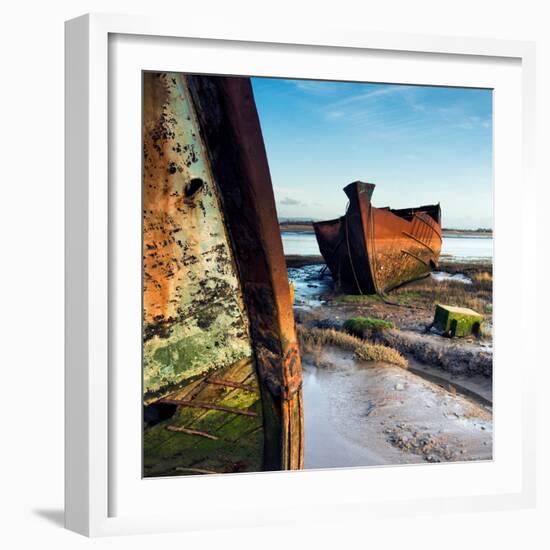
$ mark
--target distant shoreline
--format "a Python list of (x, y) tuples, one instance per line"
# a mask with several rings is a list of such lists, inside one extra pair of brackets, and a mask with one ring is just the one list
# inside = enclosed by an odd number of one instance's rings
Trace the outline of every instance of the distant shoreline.
[[(474, 261), (466, 259), (459, 259), (452, 261), (446, 258), (442, 258), (437, 269), (451, 273), (471, 273), (483, 271), (488, 271), (492, 272), (492, 260), (483, 258), (478, 261)], [(285, 255), (285, 261), (288, 268), (299, 268), (308, 265), (316, 265), (325, 264), (324, 258), (320, 255)]]
[[(312, 222), (282, 222), (279, 224), (281, 233), (314, 233)], [(443, 236), (464, 236), (487, 237), (492, 237), (493, 235), (492, 231), (480, 230), (452, 229), (444, 228), (442, 231)]]

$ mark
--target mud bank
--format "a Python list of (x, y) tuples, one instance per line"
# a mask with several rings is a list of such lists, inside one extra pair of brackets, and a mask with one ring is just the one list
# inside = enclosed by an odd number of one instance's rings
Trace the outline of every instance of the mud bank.
[[(470, 263), (443, 265), (437, 275), (405, 286), (390, 294), (391, 303), (387, 303), (376, 296), (348, 296), (339, 294), (334, 287), (330, 274), (321, 263), (304, 265), (287, 269), (295, 288), (295, 314), (297, 321), (307, 327), (343, 329), (344, 322), (348, 319), (362, 316), (392, 322), (393, 328), (365, 335), (367, 340), (394, 348), (400, 352), (426, 372), (431, 369), (444, 379), (485, 377), (491, 382), (493, 353), (491, 332), (492, 326), (492, 266), (488, 264), (474, 264)], [(444, 338), (426, 330), (433, 320), (435, 303), (447, 303), (479, 308), (484, 314), (484, 333), (482, 338)], [(473, 388), (480, 387), (482, 400), (487, 397), (486, 383), (473, 383)]]
[(424, 364), (440, 367), (453, 374), (480, 374), (490, 377), (492, 373), (493, 354), (490, 344), (486, 343), (459, 342), (448, 339), (444, 339), (439, 336), (428, 334), (416, 333), (412, 331), (403, 331), (389, 330), (381, 333), (377, 339), (382, 343), (396, 349), (405, 355), (409, 355)]
[(437, 462), (487, 460), (492, 458), (492, 415), (491, 410), (404, 369), (382, 363), (365, 362), (357, 360), (352, 353), (333, 347), (326, 347), (321, 354), (303, 356), (303, 380), (306, 442), (305, 451), (305, 468), (318, 468)]

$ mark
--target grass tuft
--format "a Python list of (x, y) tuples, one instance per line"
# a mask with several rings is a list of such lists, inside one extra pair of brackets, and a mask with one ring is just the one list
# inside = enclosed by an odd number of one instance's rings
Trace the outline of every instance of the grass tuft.
[(335, 297), (334, 301), (339, 304), (363, 304), (372, 302), (381, 301), (381, 299), (377, 294), (371, 295), (361, 295), (343, 294)]
[[(478, 281), (473, 274), (472, 279), (473, 283), (469, 285), (456, 281), (442, 281), (435, 284), (429, 280), (412, 283), (418, 296), (416, 303), (430, 309), (441, 303), (470, 308), (482, 314), (490, 313), (492, 309), (492, 279), (483, 278)], [(403, 294), (410, 295), (410, 291), (399, 288), (389, 294), (390, 301)]]
[(492, 274), (488, 272), (484, 271), (483, 272), (475, 273), (472, 277), (472, 279), (479, 282), (486, 281), (492, 282), (493, 278)]
[(399, 352), (389, 347), (383, 345), (370, 343), (356, 336), (343, 332), (332, 329), (328, 329), (308, 328), (298, 325), (297, 329), (300, 346), (303, 351), (318, 355), (323, 347), (331, 345), (340, 347), (347, 350), (353, 351), (358, 358), (367, 361), (372, 361), (389, 363), (404, 368), (408, 368), (408, 362)]
[[(366, 295), (356, 295), (344, 294), (333, 297), (333, 301), (338, 304), (363, 305), (373, 304), (377, 302), (383, 302), (383, 300), (378, 294)], [(413, 290), (402, 290), (397, 294), (391, 294), (389, 297), (392, 301), (400, 304), (405, 305), (416, 299), (421, 298), (421, 293)]]

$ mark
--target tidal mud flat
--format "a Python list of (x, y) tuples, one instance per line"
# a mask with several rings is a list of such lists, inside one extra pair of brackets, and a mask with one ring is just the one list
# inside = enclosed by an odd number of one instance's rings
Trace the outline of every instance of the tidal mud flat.
[[(305, 467), (313, 468), (456, 461), (489, 460), (492, 454), (492, 264), (485, 262), (442, 262), (436, 273), (390, 292), (386, 302), (377, 296), (339, 294), (321, 258), (313, 257), (287, 257), (288, 273), (294, 287), (294, 311), (301, 339), (305, 414)], [(436, 303), (445, 303), (473, 309), (484, 315), (483, 329), (479, 337), (447, 338), (426, 330), (432, 322)], [(358, 330), (350, 321), (358, 318), (370, 320)], [(404, 363), (395, 360), (396, 354), (404, 359)]]

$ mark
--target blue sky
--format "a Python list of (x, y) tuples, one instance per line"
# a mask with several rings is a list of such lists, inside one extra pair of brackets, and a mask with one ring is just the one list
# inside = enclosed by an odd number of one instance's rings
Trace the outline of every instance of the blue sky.
[(444, 227), (464, 228), (492, 227), (492, 94), (490, 90), (399, 85), (251, 78), (267, 151), (279, 218), (334, 218), (344, 213), (347, 200), (341, 188), (357, 179), (377, 184), (373, 198), (374, 205), (398, 208), (441, 202)]

